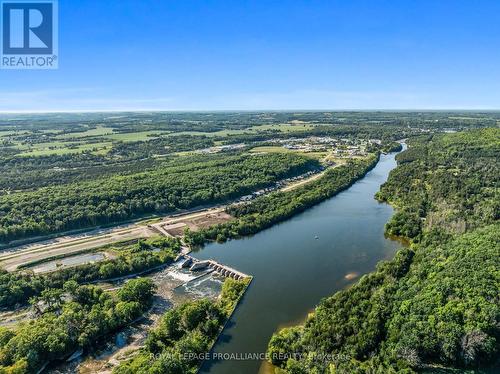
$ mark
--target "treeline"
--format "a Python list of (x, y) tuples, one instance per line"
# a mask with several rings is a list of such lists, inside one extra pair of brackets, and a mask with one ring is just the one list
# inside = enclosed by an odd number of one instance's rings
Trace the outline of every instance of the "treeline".
[(180, 244), (178, 240), (160, 237), (144, 240), (140, 240), (135, 244), (127, 245), (121, 248), (110, 246), (99, 249), (116, 251), (120, 254), (117, 258), (105, 260), (100, 262), (86, 264), (74, 267), (66, 268), (46, 274), (35, 274), (28, 270), (22, 270), (10, 273), (0, 269), (0, 308), (9, 308), (27, 304), (30, 298), (38, 296), (48, 289), (55, 289), (62, 288), (67, 281), (75, 281), (80, 284), (100, 280), (105, 280), (128, 275), (140, 273), (159, 266), (169, 264), (173, 262), (180, 250)]
[[(34, 189), (47, 186), (64, 184), (120, 174), (130, 174), (153, 169), (168, 162), (171, 167), (175, 162), (183, 163), (196, 161), (197, 157), (190, 157), (182, 160), (175, 156), (176, 152), (188, 151), (210, 147), (214, 144), (213, 139), (202, 136), (184, 136), (180, 135), (163, 137), (147, 141), (127, 142), (114, 142), (110, 151), (102, 154), (95, 154), (90, 151), (73, 154), (34, 156), (19, 156), (14, 153), (8, 154), (0, 154), (0, 191)], [(99, 137), (94, 142), (102, 142), (103, 138)], [(216, 158), (218, 155), (211, 155), (210, 158)]]
[(154, 169), (164, 165), (166, 160), (161, 161), (153, 158), (143, 160), (103, 163), (94, 165), (90, 162), (88, 166), (69, 166), (73, 163), (69, 162), (67, 166), (57, 167), (49, 161), (53, 157), (44, 157), (43, 160), (30, 165), (22, 162), (11, 162), (0, 165), (0, 194), (8, 193), (12, 191), (31, 190), (49, 186), (59, 186), (65, 184), (98, 179), (115, 175), (124, 175), (142, 172)]
[(239, 300), (243, 295), (249, 283), (249, 279), (236, 281), (228, 278), (223, 284), (221, 296), (217, 301), (201, 300), (185, 303), (167, 312), (161, 319), (157, 327), (150, 331), (146, 340), (144, 348), (130, 360), (123, 362), (113, 370), (113, 374), (135, 374), (158, 373), (170, 374), (179, 373), (185, 374), (190, 373), (196, 373), (198, 368), (202, 361), (202, 357), (208, 353), (226, 321), (229, 317)]
[(362, 177), (378, 163), (378, 156), (372, 155), (366, 159), (360, 160), (349, 160), (345, 165), (329, 170), (319, 179), (290, 191), (284, 192), (279, 191), (258, 198), (248, 204), (232, 205), (226, 211), (237, 219), (194, 232), (187, 230), (185, 234), (185, 241), (195, 247), (214, 240), (222, 242), (228, 239), (254, 234), (277, 223), (287, 219), (295, 215), (351, 186), (354, 182)]
[(403, 146), (401, 143), (397, 142), (389, 142), (391, 141), (382, 144), (382, 151), (388, 153), (396, 152), (400, 152), (403, 148)]
[(318, 167), (318, 162), (309, 158), (291, 154), (269, 154), (220, 157), (213, 161), (199, 162), (181, 166), (160, 168), (147, 172), (58, 186), (42, 188), (36, 191), (14, 193), (0, 196), (0, 242), (6, 242), (17, 239), (118, 222), (141, 216), (150, 213), (161, 213), (229, 200), (271, 184), (277, 180), (300, 174)]
[[(422, 138), (411, 142), (409, 150), (399, 155), (399, 164), (378, 196), (397, 203), (399, 211), (416, 212), (417, 207), (426, 209), (418, 214), (417, 229), (403, 219), (396, 221), (409, 232), (415, 229), (414, 244), (409, 248), (400, 250), (392, 261), (380, 263), (375, 272), (363, 277), (353, 286), (321, 301), (319, 305), (303, 326), (283, 329), (271, 338), (269, 352), (274, 364), (287, 373), (335, 372), (342, 373), (409, 373), (436, 368), (485, 368), (496, 360), (500, 351), (500, 278), (498, 274), (498, 260), (500, 256), (500, 225), (497, 217), (487, 214), (499, 202), (491, 190), (497, 174), (491, 174), (491, 168), (499, 167), (489, 158), (500, 152), (500, 129), (489, 129), (460, 134), (449, 134)], [(445, 211), (450, 220), (432, 219), (443, 205), (439, 198), (446, 198), (454, 210)], [(467, 223), (458, 229), (452, 222), (463, 219)], [(470, 213), (470, 202), (475, 203), (478, 215)], [(450, 177), (461, 176), (460, 182)], [(386, 227), (389, 232), (395, 226)]]
[(68, 282), (64, 285), (64, 289), (56, 290), (47, 290), (37, 299), (33, 301), (33, 309), (39, 314), (37, 318), (21, 324), (14, 330), (0, 328), (0, 373), (36, 373), (46, 364), (52, 361), (66, 358), (79, 349), (86, 349), (95, 344), (98, 338), (117, 330), (136, 319), (149, 309), (152, 303), (155, 287), (150, 279), (140, 278), (129, 281), (117, 292), (116, 296), (105, 292), (97, 286), (79, 286), (73, 281)]
[(134, 158), (152, 157), (158, 155), (172, 154), (176, 152), (190, 151), (199, 149), (208, 148), (214, 146), (214, 139), (209, 137), (203, 136), (181, 135), (175, 135), (173, 136), (164, 136), (144, 142), (128, 142), (115, 144), (109, 154), (110, 157), (121, 157)]

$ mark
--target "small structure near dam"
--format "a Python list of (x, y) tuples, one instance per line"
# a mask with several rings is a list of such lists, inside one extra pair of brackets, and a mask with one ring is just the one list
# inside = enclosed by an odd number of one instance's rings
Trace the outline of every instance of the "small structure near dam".
[(178, 256), (177, 261), (182, 261), (180, 267), (185, 268), (189, 267), (191, 271), (209, 270), (215, 272), (220, 275), (228, 278), (232, 278), (238, 280), (247, 278), (250, 276), (225, 265), (220, 263), (214, 260), (199, 260), (187, 254), (182, 254)]

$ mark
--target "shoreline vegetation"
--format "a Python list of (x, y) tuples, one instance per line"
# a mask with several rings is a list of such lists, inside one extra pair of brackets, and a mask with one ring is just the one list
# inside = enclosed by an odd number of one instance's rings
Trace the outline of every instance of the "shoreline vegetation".
[[(500, 349), (500, 313), (498, 259), (500, 255), (500, 203), (498, 199), (498, 181), (492, 175), (499, 175), (500, 129), (484, 129), (450, 134), (436, 134), (410, 139), (408, 150), (397, 156), (398, 164), (376, 196), (379, 200), (388, 202), (397, 207), (397, 211), (386, 225), (386, 233), (406, 237), (411, 243), (410, 247), (399, 250), (393, 260), (379, 263), (376, 271), (364, 276), (353, 286), (322, 300), (303, 325), (286, 328), (274, 334), (269, 344), (268, 351), (270, 357), (286, 357), (271, 361), (283, 373), (309, 373), (313, 372), (352, 373), (380, 372), (389, 373), (411, 373), (432, 368), (467, 369), (485, 368), (495, 363)], [(319, 357), (344, 357), (344, 360), (326, 361)]]
[[(42, 275), (12, 273), (2, 274), (14, 278), (9, 282), (0, 284), (11, 287), (2, 292), (2, 307), (12, 307), (13, 297), (18, 297), (17, 304), (28, 299), (34, 312), (39, 314), (38, 319), (23, 322), (13, 330), (0, 327), (0, 373), (29, 372), (40, 370), (51, 362), (64, 359), (75, 351), (84, 350), (101, 337), (117, 331), (140, 318), (150, 309), (155, 287), (149, 278), (136, 278), (129, 281), (117, 292), (118, 298), (115, 310), (105, 311), (107, 317), (117, 322), (112, 325), (108, 320), (96, 321), (103, 316), (96, 312), (99, 308), (109, 308), (117, 298), (98, 286), (77, 284), (104, 275), (102, 270), (111, 266), (113, 271), (123, 270), (127, 273), (128, 268), (120, 269), (124, 263), (131, 265), (150, 255), (152, 250), (157, 250), (152, 254), (172, 262), (180, 247), (179, 240), (164, 238), (151, 238), (133, 245), (129, 244), (113, 249), (122, 253), (118, 259), (80, 266)], [(210, 351), (253, 279), (249, 277), (241, 280), (225, 279), (219, 299), (215, 301), (204, 299), (184, 303), (170, 310), (162, 316), (159, 323), (149, 332), (145, 346), (113, 370), (118, 373), (148, 372), (152, 363), (161, 370), (171, 370), (184, 373), (195, 373), (203, 361), (205, 352)], [(87, 326), (90, 330), (86, 335), (88, 342), (82, 337), (84, 331), (62, 332), (53, 325), (70, 322)], [(40, 336), (33, 341), (28, 339), (29, 329), (40, 330)], [(15, 295), (13, 290), (23, 289), (26, 293)], [(187, 358), (183, 353), (187, 348), (192, 358)], [(51, 344), (58, 344), (58, 349), (52, 348)], [(81, 314), (74, 314), (82, 308)], [(99, 327), (90, 327), (99, 323)], [(54, 337), (49, 331), (54, 330)]]
[[(162, 372), (196, 373), (207, 353), (211, 351), (219, 336), (251, 281), (251, 278), (242, 281), (226, 280), (224, 284), (220, 300), (216, 302), (202, 300), (184, 304), (169, 311), (164, 315), (156, 328), (149, 332), (145, 346), (130, 359), (123, 362), (113, 370), (114, 374)], [(286, 198), (293, 205), (293, 199), (302, 196), (302, 204), (288, 211), (284, 214), (262, 222), (269, 226), (258, 226), (246, 235), (253, 234), (280, 221), (284, 220), (346, 189), (376, 166), (379, 160), (380, 153), (363, 160), (354, 160), (341, 167), (327, 171), (325, 176), (304, 186), (288, 192), (277, 192), (258, 198), (248, 205), (256, 205), (248, 210), (237, 213), (232, 208), (230, 213), (240, 219), (250, 214), (257, 212), (260, 206), (265, 205), (269, 206), (271, 211), (273, 206), (282, 205)], [(185, 242), (195, 246), (191, 234), (204, 233), (203, 243), (208, 240), (205, 234), (216, 228), (220, 241), (220, 229), (224, 230), (228, 224), (222, 224), (193, 233), (188, 230), (185, 234)], [(268, 205), (268, 199), (273, 200), (273, 205)], [(219, 318), (217, 314), (222, 311), (223, 318)], [(207, 326), (207, 320), (211, 319), (211, 326)], [(190, 317), (195, 322), (187, 322)], [(309, 190), (313, 192), (305, 194)], [(199, 240), (196, 245), (200, 245)]]
[(196, 373), (204, 359), (211, 350), (227, 322), (233, 313), (251, 282), (251, 278), (236, 280), (229, 278), (224, 281), (221, 295), (217, 301), (201, 300), (185, 303), (170, 310), (162, 316), (157, 326), (150, 331), (144, 347), (134, 353), (134, 356), (113, 369), (113, 374), (170, 373)]
[(344, 165), (326, 171), (324, 175), (316, 180), (299, 187), (291, 191), (278, 191), (258, 198), (247, 204), (234, 205), (227, 208), (227, 213), (237, 219), (194, 232), (187, 229), (185, 233), (185, 242), (193, 247), (199, 247), (211, 241), (223, 242), (227, 240), (252, 235), (269, 227), (292, 217), (348, 188), (375, 167), (379, 160), (380, 154), (369, 155), (366, 159), (358, 159), (350, 160)]

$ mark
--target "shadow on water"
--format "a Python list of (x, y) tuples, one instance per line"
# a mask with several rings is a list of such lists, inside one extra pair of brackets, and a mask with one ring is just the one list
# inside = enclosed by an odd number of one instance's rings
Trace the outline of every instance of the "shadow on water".
[[(273, 333), (284, 326), (303, 321), (320, 300), (353, 283), (361, 276), (373, 270), (379, 261), (392, 258), (395, 252), (402, 244), (384, 237), (384, 226), (394, 212), (391, 206), (375, 201), (374, 195), (386, 180), (390, 171), (396, 166), (395, 154), (383, 155), (375, 168), (353, 186), (334, 197), (280, 224), (274, 226), (251, 237), (220, 244), (211, 243), (193, 255), (201, 259), (214, 259), (253, 276), (253, 281), (244, 298), (214, 348), (215, 358), (227, 354), (238, 359), (206, 361), (201, 369), (202, 373), (250, 373), (257, 373), (263, 362), (259, 359), (266, 351), (268, 342)], [(252, 359), (246, 359), (250, 354)]]

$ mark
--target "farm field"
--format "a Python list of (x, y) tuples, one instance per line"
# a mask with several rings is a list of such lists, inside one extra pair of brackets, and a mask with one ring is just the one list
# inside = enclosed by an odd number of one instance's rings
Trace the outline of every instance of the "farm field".
[(166, 130), (158, 130), (117, 132), (115, 128), (98, 125), (85, 131), (75, 132), (64, 132), (64, 130), (42, 130), (39, 134), (28, 131), (0, 131), (0, 139), (6, 140), (13, 149), (19, 150), (19, 156), (44, 156), (77, 154), (87, 152), (94, 154), (104, 154), (111, 150), (116, 142), (145, 142), (167, 136), (194, 136), (214, 138), (224, 138), (230, 136), (257, 134), (263, 132), (291, 133), (310, 130), (314, 126), (309, 124), (267, 124), (235, 130), (230, 129), (210, 132), (198, 131), (180, 131), (174, 132)]
[(112, 143), (110, 142), (87, 143), (69, 142), (53, 142), (49, 143), (42, 143), (31, 146), (19, 146), (19, 149), (25, 150), (18, 155), (22, 157), (31, 156), (39, 156), (62, 155), (77, 154), (87, 152), (95, 154), (101, 153), (111, 149)]
[(296, 150), (293, 150), (277, 146), (261, 146), (253, 148), (248, 152), (255, 153), (295, 153), (310, 157), (317, 159), (323, 159), (329, 155), (329, 152), (308, 152)]
[(220, 137), (235, 135), (253, 134), (267, 132), (272, 132), (291, 133), (305, 131), (313, 129), (315, 127), (311, 124), (303, 124), (299, 125), (293, 124), (269, 124), (265, 125), (254, 126), (250, 127), (239, 130), (224, 130), (212, 132), (192, 131), (185, 131), (172, 133), (167, 136), (192, 135), (197, 136)]
[(55, 136), (56, 138), (60, 139), (81, 138), (94, 137), (99, 136), (110, 135), (114, 133), (114, 129), (109, 127), (96, 126), (95, 128), (81, 132), (73, 132), (60, 134)]

